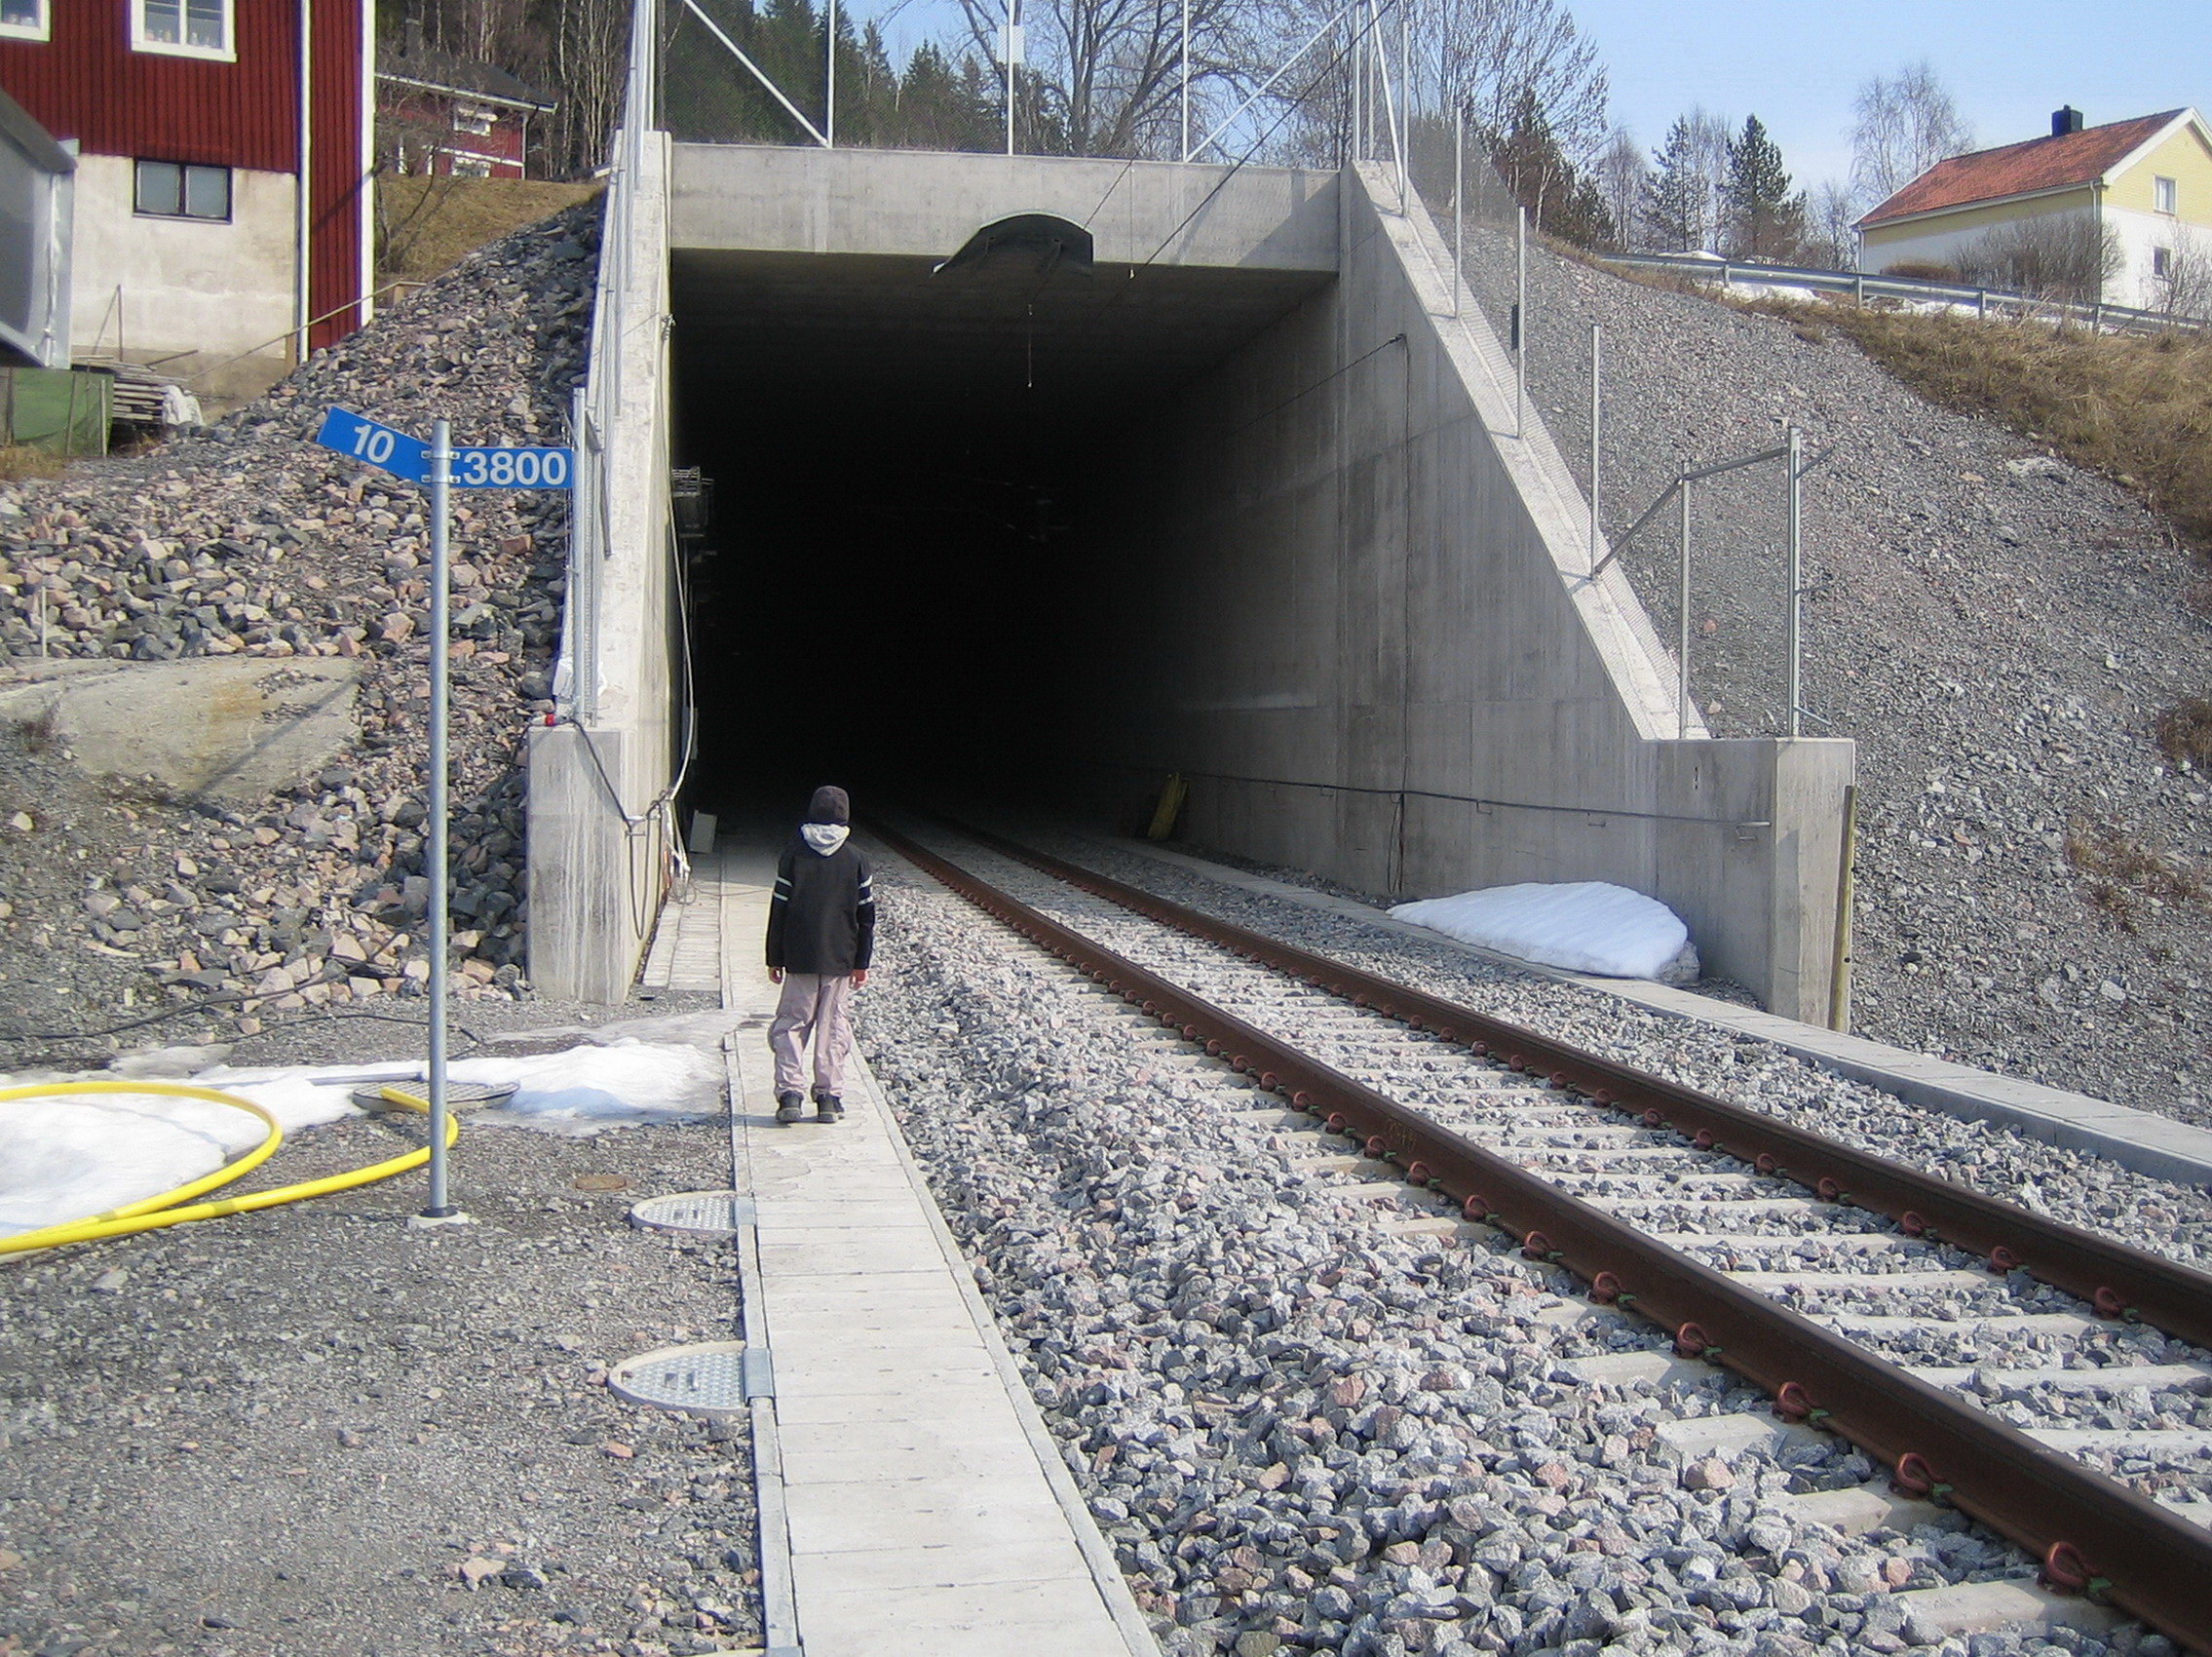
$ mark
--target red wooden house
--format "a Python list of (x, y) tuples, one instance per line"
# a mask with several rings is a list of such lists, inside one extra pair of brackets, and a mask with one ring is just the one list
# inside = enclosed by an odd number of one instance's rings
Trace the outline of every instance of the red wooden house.
[(78, 151), (69, 259), (73, 354), (153, 364), (218, 401), (255, 394), (307, 352), (341, 338), (367, 321), (372, 282), (371, 163), (373, 0), (0, 0), (0, 86), (53, 137)]
[(548, 96), (497, 66), (433, 48), (425, 43), (419, 23), (409, 21), (398, 39), (384, 46), (378, 60), (378, 142), (382, 161), (399, 173), (505, 178), (526, 177), (528, 125), (533, 115), (550, 114), (555, 105)]

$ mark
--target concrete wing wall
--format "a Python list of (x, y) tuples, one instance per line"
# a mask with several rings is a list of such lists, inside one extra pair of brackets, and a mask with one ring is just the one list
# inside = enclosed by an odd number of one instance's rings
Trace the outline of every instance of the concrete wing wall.
[(669, 792), (679, 764), (677, 690), (682, 636), (668, 511), (669, 459), (667, 140), (662, 133), (620, 146), (630, 162), (608, 203), (572, 518), (568, 598), (556, 692), (567, 719), (530, 732), (528, 807), (531, 979), (547, 994), (603, 1003), (625, 997), (659, 913), (670, 853)]
[(1468, 296), (1454, 311), (1446, 251), (1423, 210), (1400, 213), (1383, 173), (1346, 173), (1340, 281), (1196, 384), (1109, 469), (1149, 484), (1114, 492), (1121, 511), (1097, 522), (1088, 552), (1116, 579), (1100, 597), (1101, 641), (1141, 638), (1114, 710), (1092, 732), (1092, 793), (1125, 800), (1170, 769), (1191, 779), (1190, 832), (1201, 842), (1320, 872), (1371, 892), (1422, 897), (1514, 881), (1610, 880), (1658, 896), (1685, 918), (1711, 970), (1748, 985), (1773, 1011), (1825, 1021), (1848, 742), (1712, 740), (1693, 709), (1679, 741), (1671, 665), (1618, 565), (1592, 581), (1584, 500), (1538, 420), (1516, 439), (1510, 363)]

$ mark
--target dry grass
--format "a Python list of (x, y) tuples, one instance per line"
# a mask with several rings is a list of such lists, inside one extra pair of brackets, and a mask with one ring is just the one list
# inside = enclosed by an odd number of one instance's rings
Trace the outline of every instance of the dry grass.
[(2162, 906), (2183, 906), (2212, 900), (2212, 891), (2203, 874), (2186, 862), (2145, 847), (2129, 830), (2108, 824), (2077, 822), (2071, 826), (2063, 846), (2067, 861), (2086, 878), (2085, 900), (2133, 932), (2138, 898), (2148, 898)]
[(451, 267), (471, 251), (600, 193), (599, 183), (563, 183), (515, 179), (390, 177), (377, 181), (377, 212), (379, 280), (425, 281)]
[(57, 477), (67, 464), (63, 457), (38, 448), (19, 446), (0, 446), (0, 482)]
[(2200, 548), (2212, 549), (2212, 334), (2099, 335), (2038, 322), (1988, 322), (1966, 317), (1906, 313), (1834, 302), (1760, 305), (1799, 326), (1829, 326), (1850, 336), (1870, 357), (1922, 396), (1941, 405), (1995, 419), (2079, 465), (2110, 476), (2170, 519), (2183, 535)]
[(2162, 712), (2155, 721), (2155, 734), (2160, 748), (2176, 764), (2186, 763), (2199, 770), (2212, 771), (2212, 698), (2191, 697)]

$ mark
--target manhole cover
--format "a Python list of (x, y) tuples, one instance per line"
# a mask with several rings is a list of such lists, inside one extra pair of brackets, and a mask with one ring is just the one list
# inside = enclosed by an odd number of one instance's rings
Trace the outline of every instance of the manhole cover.
[(610, 1174), (588, 1174), (579, 1175), (572, 1180), (572, 1187), (580, 1191), (604, 1193), (619, 1192), (629, 1188), (630, 1182), (626, 1176)]
[(732, 1191), (722, 1190), (672, 1194), (647, 1199), (631, 1207), (629, 1218), (638, 1227), (670, 1232), (699, 1233), (728, 1236), (753, 1221), (752, 1203)]
[(660, 1349), (627, 1361), (610, 1370), (606, 1384), (613, 1393), (632, 1404), (672, 1410), (725, 1411), (740, 1408), (746, 1403), (744, 1342), (727, 1341)]
[[(517, 1083), (478, 1084), (448, 1080), (445, 1091), (448, 1109), (457, 1112), (481, 1108), (504, 1101), (517, 1092)], [(374, 1113), (412, 1113), (414, 1107), (384, 1098), (381, 1088), (389, 1086), (424, 1099), (428, 1098), (428, 1083), (420, 1080), (400, 1079), (387, 1083), (369, 1084), (355, 1088), (350, 1097), (356, 1107)]]

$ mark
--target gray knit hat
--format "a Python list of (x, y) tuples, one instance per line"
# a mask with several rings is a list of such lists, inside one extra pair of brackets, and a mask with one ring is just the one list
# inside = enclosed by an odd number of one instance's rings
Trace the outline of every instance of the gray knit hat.
[(817, 789), (813, 794), (808, 816), (810, 822), (844, 826), (850, 822), (850, 801), (846, 790), (838, 787), (825, 785)]

